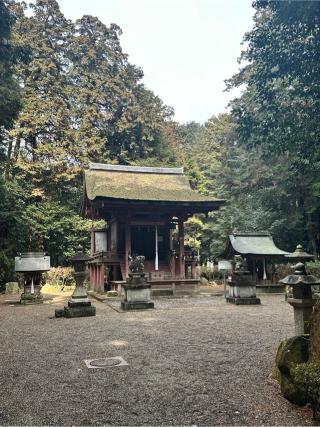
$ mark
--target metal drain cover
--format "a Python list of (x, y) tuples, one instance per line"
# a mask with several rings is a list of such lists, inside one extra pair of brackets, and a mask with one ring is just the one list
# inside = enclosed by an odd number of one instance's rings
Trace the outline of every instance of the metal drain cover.
[(103, 358), (96, 359), (92, 359), (84, 360), (85, 364), (86, 364), (87, 368), (95, 369), (110, 368), (118, 366), (124, 366), (129, 364), (121, 357), (119, 356), (115, 357)]
[(90, 363), (91, 366), (99, 368), (102, 367), (110, 367), (119, 365), (121, 362), (120, 360), (114, 359), (96, 359)]

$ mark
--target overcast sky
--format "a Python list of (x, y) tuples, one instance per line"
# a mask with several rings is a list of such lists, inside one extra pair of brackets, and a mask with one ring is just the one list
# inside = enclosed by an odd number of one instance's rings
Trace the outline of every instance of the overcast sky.
[(251, 30), (253, 10), (251, 6), (252, 0), (58, 0), (61, 8), (66, 17), (75, 20), (85, 14), (90, 14), (96, 16), (107, 25), (114, 22), (122, 28), (121, 44), (123, 49), (129, 56), (130, 62), (140, 66), (144, 72), (144, 84), (175, 110), (175, 120), (180, 122), (195, 121), (203, 122), (212, 116), (224, 111), (232, 95), (224, 91), (224, 80), (232, 76), (238, 69), (237, 59), (240, 55), (242, 38), (245, 32)]

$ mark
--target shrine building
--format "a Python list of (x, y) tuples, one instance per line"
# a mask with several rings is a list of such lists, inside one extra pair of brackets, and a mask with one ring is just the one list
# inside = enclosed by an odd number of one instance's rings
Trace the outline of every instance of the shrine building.
[(247, 260), (248, 268), (252, 275), (257, 287), (262, 289), (266, 285), (273, 285), (278, 284), (280, 278), (276, 276), (275, 264), (286, 263), (288, 262), (287, 256), (288, 252), (281, 250), (276, 246), (270, 233), (268, 232), (234, 232), (228, 236), (226, 248), (222, 256), (227, 259), (232, 259), (236, 255), (240, 255)]
[(189, 181), (183, 172), (183, 168), (169, 168), (126, 166), (91, 163), (85, 172), (84, 181), (84, 196), (82, 212), (84, 217), (92, 219), (103, 219), (108, 222), (105, 229), (91, 229), (91, 254), (93, 258), (89, 264), (90, 276), (90, 287), (96, 291), (116, 290), (121, 292), (121, 285), (125, 282), (129, 272), (129, 255), (145, 255), (145, 269), (153, 290), (170, 289), (174, 292), (195, 290), (200, 285), (196, 267), (199, 260), (197, 254), (184, 248), (184, 222), (196, 213), (205, 213), (217, 210), (225, 202), (210, 196), (205, 196), (191, 189)]

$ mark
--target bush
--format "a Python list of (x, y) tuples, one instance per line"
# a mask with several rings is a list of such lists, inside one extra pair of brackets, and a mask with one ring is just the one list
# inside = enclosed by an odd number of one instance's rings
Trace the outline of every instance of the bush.
[(293, 370), (294, 381), (301, 387), (304, 389), (307, 395), (308, 399), (312, 406), (314, 411), (314, 418), (319, 420), (320, 402), (320, 362), (310, 362), (308, 363), (298, 364)]
[(51, 286), (58, 287), (62, 289), (63, 291), (65, 287), (70, 287), (75, 285), (75, 282), (73, 276), (73, 268), (69, 267), (52, 267), (49, 271), (45, 273), (44, 278), (45, 283)]
[(316, 260), (317, 261), (311, 262), (306, 263), (306, 270), (308, 274), (311, 274), (315, 276), (320, 277), (320, 261)]
[(275, 264), (275, 274), (278, 281), (293, 273), (294, 270), (291, 267), (293, 266), (290, 264)]
[(210, 282), (217, 281), (223, 281), (223, 276), (222, 272), (218, 270), (218, 266), (214, 266), (213, 269), (211, 269), (205, 266), (202, 266), (201, 269), (200, 277), (204, 277), (206, 279)]

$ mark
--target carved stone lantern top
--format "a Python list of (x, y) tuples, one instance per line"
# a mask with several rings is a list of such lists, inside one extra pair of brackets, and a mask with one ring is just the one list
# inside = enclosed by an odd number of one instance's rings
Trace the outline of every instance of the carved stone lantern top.
[(301, 285), (310, 285), (308, 286), (316, 285), (320, 285), (320, 279), (315, 276), (308, 274), (307, 274), (304, 263), (300, 262), (293, 266), (295, 270), (293, 274), (287, 276), (283, 279), (279, 281), (286, 285), (294, 286)]
[(86, 268), (86, 263), (92, 259), (92, 258), (85, 253), (83, 252), (77, 252), (74, 256), (69, 258), (69, 260), (74, 267), (75, 272), (84, 272)]
[(286, 285), (292, 286), (293, 299), (289, 298), (288, 301), (291, 304), (293, 300), (300, 300), (301, 303), (304, 300), (312, 300), (312, 285), (320, 285), (320, 278), (309, 274), (307, 274), (304, 263), (300, 262), (294, 266), (294, 273), (285, 277), (285, 278), (279, 281)]
[(285, 255), (285, 257), (293, 260), (302, 262), (315, 259), (314, 258), (314, 255), (308, 253), (304, 251), (302, 245), (298, 244), (294, 252), (289, 254)]

